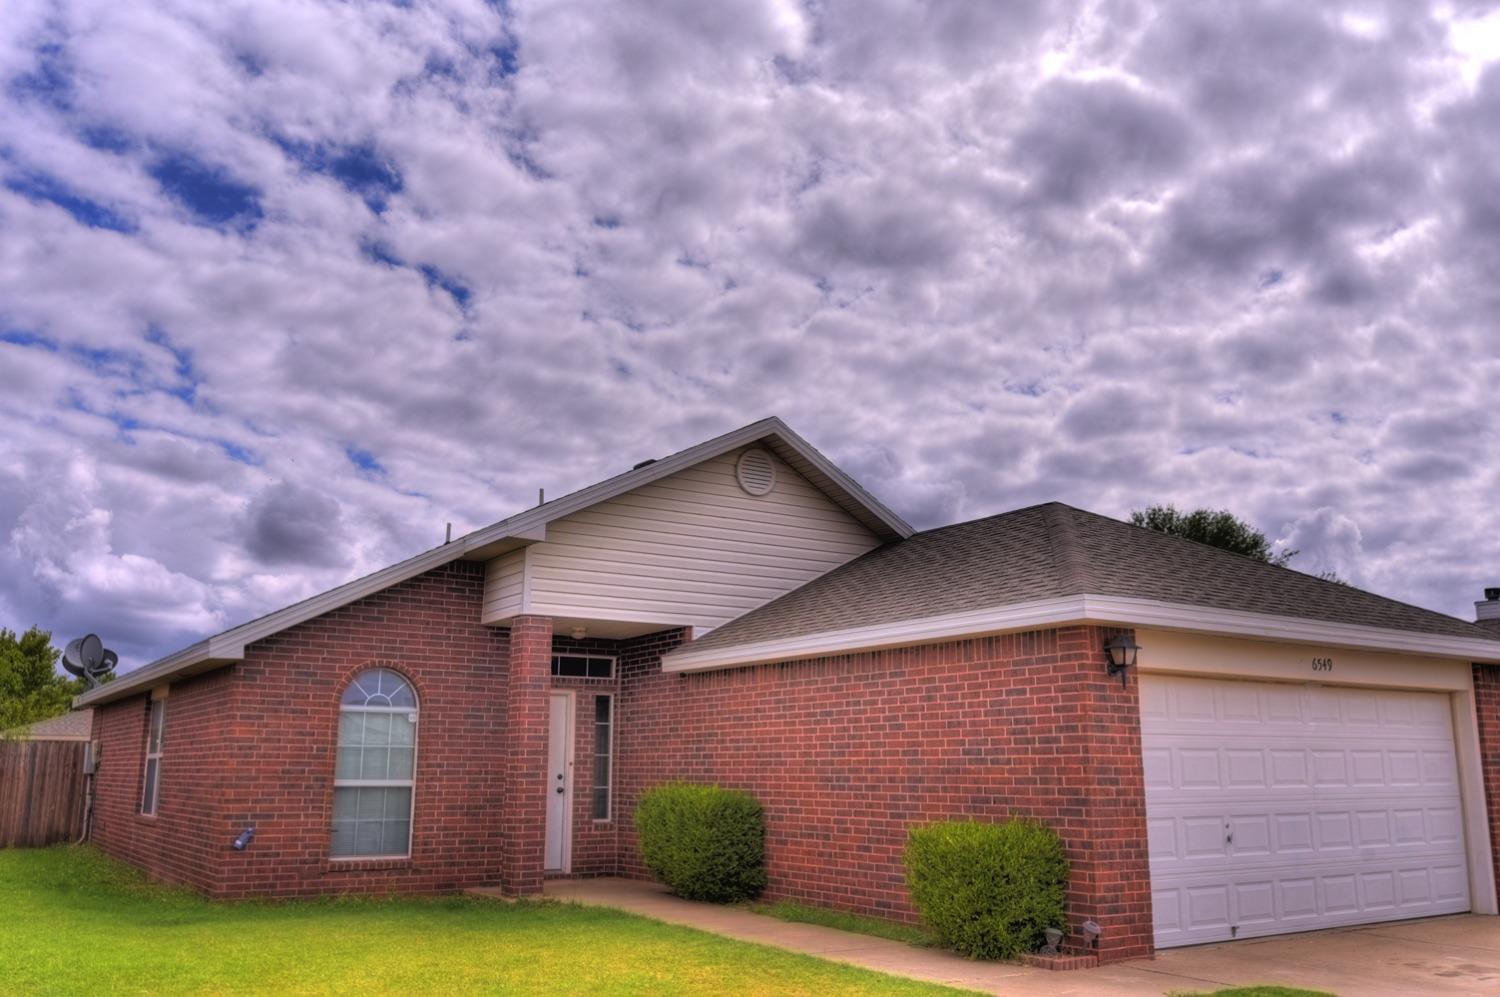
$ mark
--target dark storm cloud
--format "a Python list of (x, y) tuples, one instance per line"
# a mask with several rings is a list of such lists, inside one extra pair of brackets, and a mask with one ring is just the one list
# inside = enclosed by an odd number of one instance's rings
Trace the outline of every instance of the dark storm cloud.
[(799, 238), (811, 264), (824, 267), (853, 266), (897, 271), (941, 267), (960, 249), (959, 233), (943, 207), (923, 192), (868, 184), (840, 196), (827, 196), (808, 212)]
[(319, 567), (339, 566), (348, 563), (348, 554), (341, 537), (341, 516), (338, 503), (329, 497), (291, 483), (283, 482), (267, 487), (249, 504), (244, 529), (244, 544), (247, 551), (260, 562), (270, 566), (299, 565)]
[(1031, 176), (1031, 188), (1041, 200), (1075, 206), (1089, 203), (1111, 190), (1139, 197), (1156, 194), (1188, 160), (1193, 139), (1188, 122), (1169, 103), (1114, 80), (1085, 81), (1057, 80), (1042, 86), (1034, 98), (1030, 119), (1013, 140), (1014, 158)]
[(1497, 4), (1073, 1), (992, 4), (851, 0), (492, 5), (453, 0), (372, 8), (296, 0), (195, 8), (91, 0), (13, 0), (0, 27), (0, 227), (0, 421), (0, 624), (105, 632), (132, 664), (366, 572), (519, 509), (775, 411), (922, 527), (1056, 498), (1118, 516), (1152, 502), (1234, 508), (1302, 555), (1297, 563), (1448, 612), (1465, 613), (1481, 584), (1500, 581), (1500, 431), (1492, 395), (1500, 377), (1500, 75)]

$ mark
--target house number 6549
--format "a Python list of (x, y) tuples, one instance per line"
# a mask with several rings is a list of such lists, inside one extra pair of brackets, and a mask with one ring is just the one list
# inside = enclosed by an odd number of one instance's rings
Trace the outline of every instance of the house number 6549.
[(1323, 658), (1313, 658), (1311, 661), (1311, 669), (1316, 672), (1331, 672), (1333, 669), (1333, 659), (1325, 657)]

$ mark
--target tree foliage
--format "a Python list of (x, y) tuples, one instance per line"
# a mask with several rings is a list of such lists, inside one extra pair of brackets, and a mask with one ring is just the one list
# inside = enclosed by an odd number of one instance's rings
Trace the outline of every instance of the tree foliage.
[(84, 691), (85, 682), (59, 674), (56, 665), (61, 653), (51, 645), (51, 633), (34, 626), (19, 636), (9, 629), (0, 628), (0, 732), (69, 712), (72, 698)]
[(1226, 510), (1198, 509), (1184, 513), (1170, 505), (1154, 505), (1144, 510), (1132, 511), (1130, 519), (1132, 524), (1202, 543), (1279, 566), (1285, 566), (1299, 552), (1295, 550), (1276, 552), (1263, 532)]

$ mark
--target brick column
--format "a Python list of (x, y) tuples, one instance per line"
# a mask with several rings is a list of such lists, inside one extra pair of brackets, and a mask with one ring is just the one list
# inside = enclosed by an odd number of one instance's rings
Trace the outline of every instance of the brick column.
[(547, 797), (548, 701), (553, 626), (549, 617), (521, 616), (512, 619), (509, 642), (509, 672), (506, 685), (505, 794), (500, 825), (504, 836), (501, 881), (502, 889), (509, 895), (538, 894), (542, 891)]
[(1138, 680), (1135, 668), (1128, 672), (1125, 686), (1107, 675), (1107, 655), (1102, 646), (1113, 629), (1090, 626), (1059, 630), (1059, 655), (1073, 672), (1068, 695), (1077, 705), (1078, 736), (1082, 754), (1074, 784), (1078, 791), (1081, 841), (1075, 845), (1069, 908), (1070, 919), (1093, 920), (1103, 928), (1098, 951), (1101, 963), (1149, 955), (1154, 949)]
[(1492, 855), (1497, 883), (1500, 883), (1500, 664), (1477, 664), (1472, 665), (1480, 752), (1480, 763), (1485, 790), (1487, 813), (1490, 830)]

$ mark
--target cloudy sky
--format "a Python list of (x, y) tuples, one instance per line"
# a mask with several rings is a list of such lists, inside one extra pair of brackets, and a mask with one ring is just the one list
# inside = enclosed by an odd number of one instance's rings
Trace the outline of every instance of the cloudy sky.
[(1303, 553), (1292, 563), (1460, 617), (1500, 573), (1500, 14), (1485, 2), (902, 2), (898, 0), (320, 3), (310, 0), (7, 0), (0, 24), (0, 625), (102, 632), (128, 666), (439, 543), (447, 520), (461, 532), (668, 452), (774, 412), (920, 527), (1056, 499), (1115, 516), (1155, 501), (1230, 508)]

